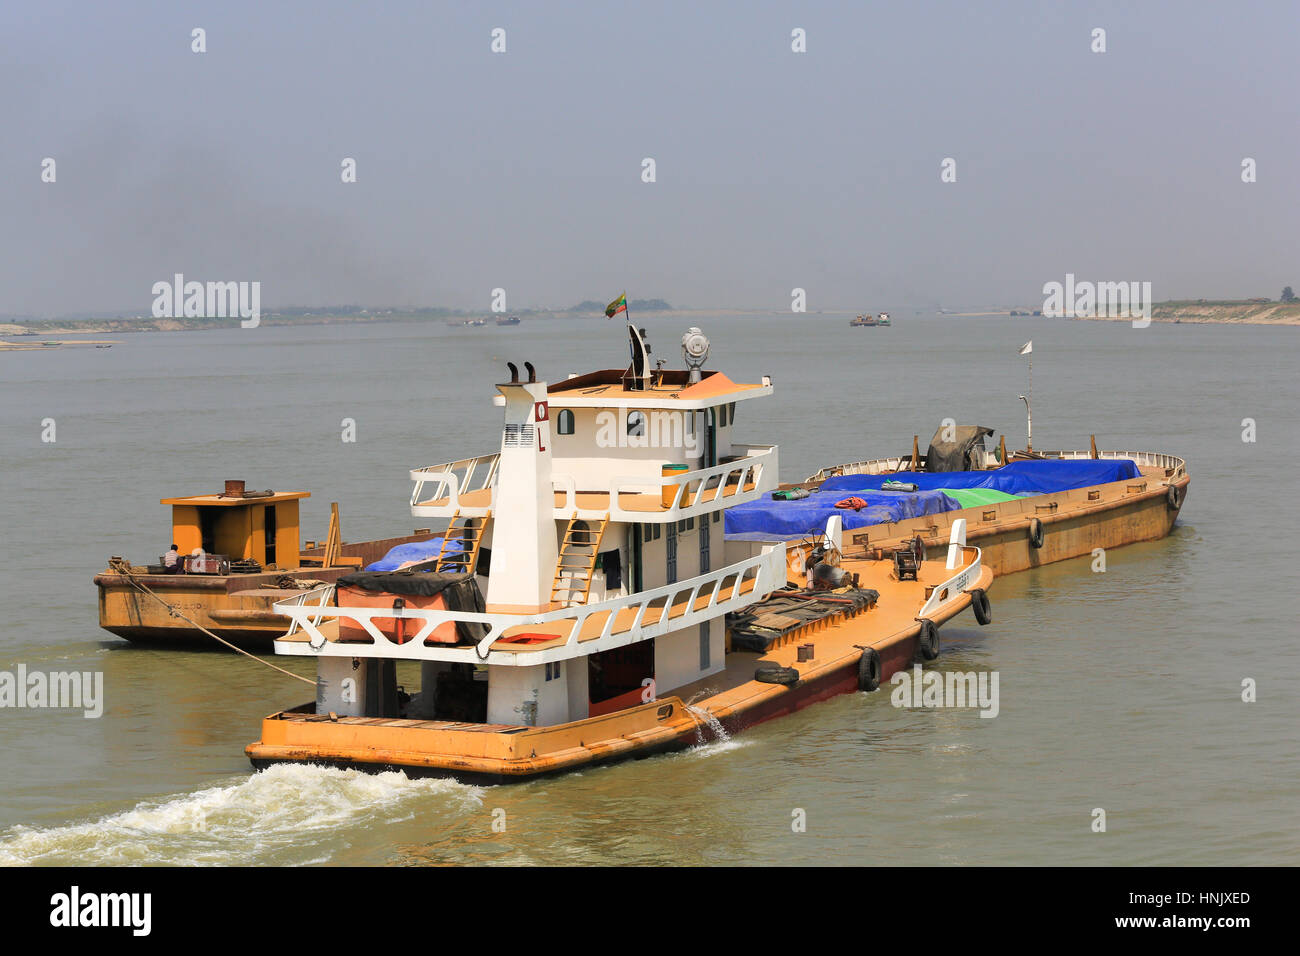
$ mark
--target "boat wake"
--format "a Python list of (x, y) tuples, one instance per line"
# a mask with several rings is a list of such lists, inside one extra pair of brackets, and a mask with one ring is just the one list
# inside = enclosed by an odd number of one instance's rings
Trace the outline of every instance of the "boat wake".
[(450, 809), (474, 810), (481, 804), (483, 790), (444, 779), (412, 779), (394, 771), (380, 774), (293, 764), (276, 765), (235, 783), (177, 796), (91, 821), (48, 828), (17, 825), (0, 835), (0, 865), (78, 865), (85, 866), (163, 864), (192, 866), (249, 864), (290, 865), (301, 863), (305, 851), (317, 863), (331, 860), (337, 830), (362, 818), (377, 825), (409, 819), (420, 810), (421, 799), (436, 795), (451, 803)]

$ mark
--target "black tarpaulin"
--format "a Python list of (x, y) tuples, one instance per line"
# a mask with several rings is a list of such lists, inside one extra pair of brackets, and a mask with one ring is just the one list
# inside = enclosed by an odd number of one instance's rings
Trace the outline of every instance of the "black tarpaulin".
[[(420, 568), (429, 568), (437, 562), (427, 562), (397, 571), (357, 572), (341, 576), (336, 583), (340, 586), (356, 588), (370, 592), (412, 597), (433, 597), (441, 595), (448, 610), (484, 613), (486, 609), (483, 596), (472, 574), (445, 574)], [(482, 623), (457, 621), (457, 633), (463, 641), (478, 641), (486, 632)]]
[[(994, 429), (981, 426), (955, 426), (948, 428), (941, 425), (933, 437), (926, 454), (926, 472), (972, 471), (977, 463), (972, 460), (972, 451), (976, 446), (983, 447), (983, 439), (994, 434)], [(954, 440), (948, 441), (942, 440), (946, 433), (950, 433)]]

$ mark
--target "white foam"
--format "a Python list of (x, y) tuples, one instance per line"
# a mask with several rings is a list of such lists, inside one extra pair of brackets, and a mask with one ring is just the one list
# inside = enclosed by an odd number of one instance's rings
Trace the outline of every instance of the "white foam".
[[(103, 865), (124, 864), (223, 865), (291, 861), (314, 836), (325, 843), (335, 828), (369, 817), (379, 824), (413, 817), (431, 795), (440, 809), (469, 809), (482, 803), (482, 789), (443, 779), (411, 779), (398, 772), (375, 773), (282, 763), (233, 783), (150, 803), (92, 821), (49, 828), (15, 826), (0, 837), (0, 865)], [(296, 850), (283, 861), (277, 859), (278, 852)]]
[(754, 742), (754, 738), (737, 739), (733, 738), (723, 739), (716, 739), (706, 743), (694, 745), (688, 749), (687, 754), (692, 757), (701, 758), (708, 757), (729, 752), (749, 746)]

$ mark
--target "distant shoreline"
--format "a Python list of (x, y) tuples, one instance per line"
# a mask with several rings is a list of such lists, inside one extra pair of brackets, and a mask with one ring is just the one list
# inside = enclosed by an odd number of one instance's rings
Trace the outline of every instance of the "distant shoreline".
[[(19, 337), (79, 334), (119, 334), (206, 330), (240, 327), (238, 316), (225, 318), (112, 318), (77, 320), (59, 319), (23, 320), (19, 322), (0, 322), (0, 336)], [(439, 325), (475, 318), (489, 319), (492, 325), (500, 314), (516, 315), (525, 321), (571, 318), (605, 319), (602, 314), (565, 311), (539, 311), (492, 314), (476, 313), (453, 313), (403, 312), (394, 310), (390, 312), (359, 314), (286, 314), (268, 313), (261, 316), (259, 326), (351, 324), (415, 321)], [(670, 310), (632, 312), (633, 320), (643, 316), (661, 318), (709, 318), (724, 315), (766, 315), (777, 314), (764, 310), (724, 309)]]
[[(24, 339), (39, 336), (188, 331), (238, 328), (239, 318), (109, 318), (85, 320), (45, 319), (0, 322), (0, 336), (18, 340), (4, 343), (10, 351), (37, 345)], [(1288, 303), (1221, 300), (1177, 300), (1153, 304), (1152, 322), (1205, 324), (1300, 325), (1300, 301)], [(437, 325), (473, 318), (495, 319), (498, 314), (440, 311), (391, 311), (370, 313), (264, 314), (259, 326), (320, 325), (398, 322), (426, 322)], [(632, 312), (633, 322), (642, 317), (658, 319), (706, 319), (730, 315), (781, 316), (786, 314), (778, 310), (720, 309), (679, 309)], [(541, 310), (512, 313), (526, 322), (551, 319), (603, 319), (599, 314), (566, 310)], [(925, 312), (927, 318), (949, 318), (1011, 316), (1012, 309), (987, 311)], [(826, 309), (797, 315), (834, 317), (853, 316), (853, 310)], [(1074, 316), (1077, 321), (1133, 321), (1129, 316)], [(1023, 313), (1014, 317), (1022, 319), (1040, 318)]]
[[(1283, 325), (1288, 326), (1300, 326), (1300, 301), (1291, 303), (1196, 300), (1155, 303), (1151, 310), (1151, 321), (1175, 324)], [(1130, 322), (1132, 317), (1078, 316), (1079, 321), (1109, 321)]]

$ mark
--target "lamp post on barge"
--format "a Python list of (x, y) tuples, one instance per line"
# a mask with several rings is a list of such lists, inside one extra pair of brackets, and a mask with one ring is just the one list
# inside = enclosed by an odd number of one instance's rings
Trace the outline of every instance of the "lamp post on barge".
[[(1027, 442), (1026, 451), (1032, 452), (1032, 412), (1031, 408), (1032, 386), (1032, 356), (1028, 361), (1029, 387), (1028, 391), (1029, 396), (1021, 394), (1018, 398), (1026, 403), (1027, 417)], [(1019, 355), (1032, 355), (1032, 339), (1019, 349)]]

